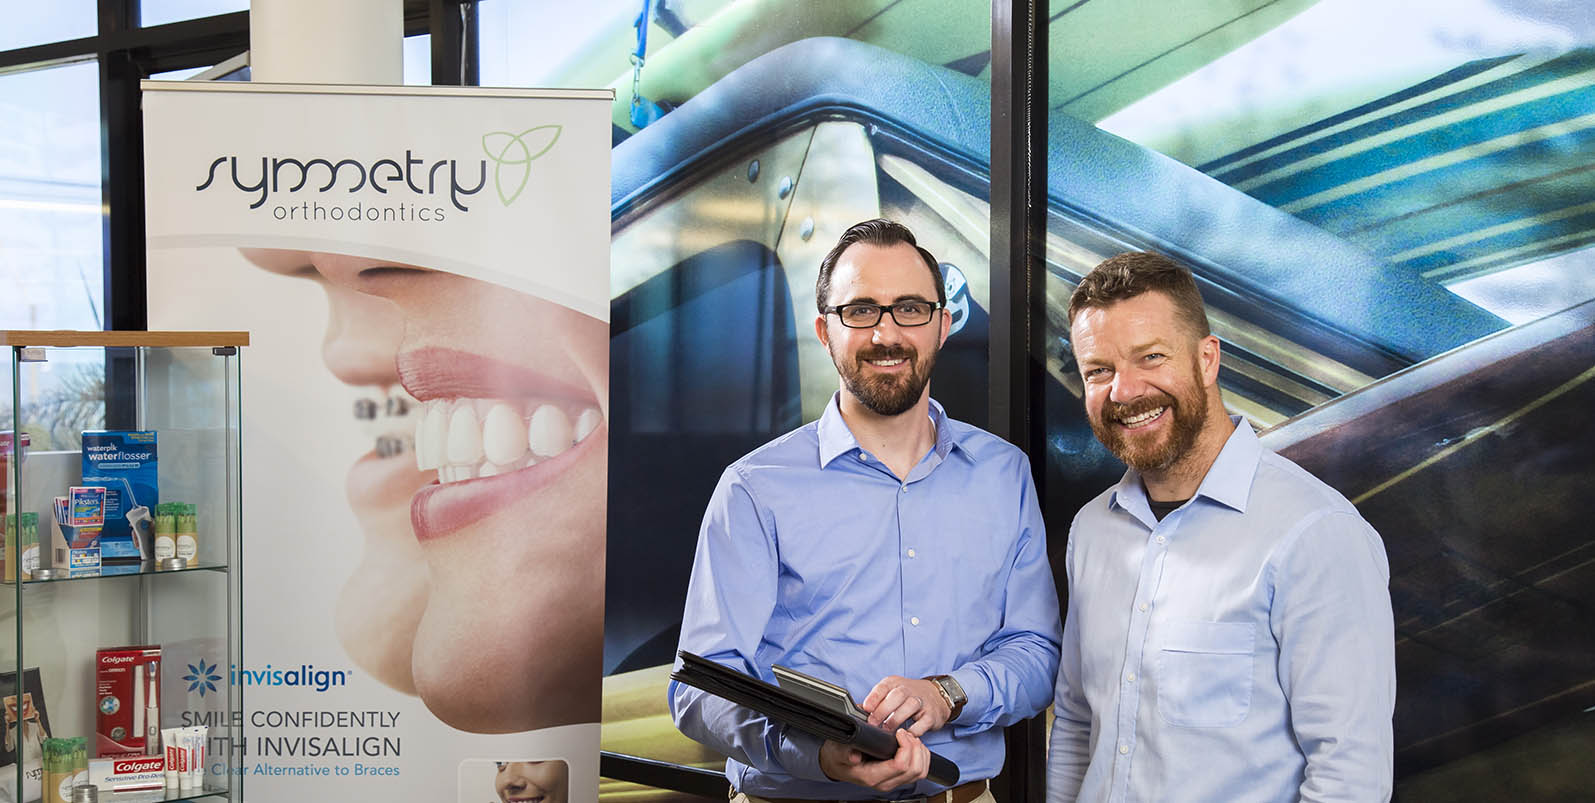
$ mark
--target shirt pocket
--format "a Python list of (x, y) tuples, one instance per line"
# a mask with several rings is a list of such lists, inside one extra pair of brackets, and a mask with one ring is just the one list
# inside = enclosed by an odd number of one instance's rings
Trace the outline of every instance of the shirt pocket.
[(1160, 715), (1168, 724), (1187, 727), (1229, 727), (1241, 723), (1248, 714), (1253, 688), (1253, 663), (1255, 640), (1255, 624), (1248, 622), (1173, 621), (1166, 624), (1158, 665), (1157, 703)]

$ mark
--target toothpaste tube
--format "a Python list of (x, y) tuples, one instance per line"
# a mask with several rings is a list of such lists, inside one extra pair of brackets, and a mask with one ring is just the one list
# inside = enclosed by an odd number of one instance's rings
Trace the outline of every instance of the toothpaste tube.
[(185, 772), (180, 777), (180, 789), (197, 791), (202, 787), (204, 778), (205, 743), (208, 730), (207, 726), (191, 726), (182, 729), (182, 744), (185, 755)]
[(96, 785), (101, 791), (120, 792), (151, 790), (162, 790), (164, 786), (164, 759), (158, 756), (146, 757), (129, 757), (93, 759), (89, 761), (89, 783)]
[(183, 728), (165, 728), (160, 731), (164, 755), (164, 784), (168, 787), (178, 787), (180, 783), (180, 778), (186, 770), (184, 763), (184, 753), (180, 741), (180, 734)]

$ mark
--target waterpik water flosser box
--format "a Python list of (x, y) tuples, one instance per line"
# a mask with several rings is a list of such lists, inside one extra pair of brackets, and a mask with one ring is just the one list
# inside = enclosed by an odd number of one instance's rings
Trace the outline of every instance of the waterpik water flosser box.
[(158, 501), (157, 439), (155, 430), (136, 431), (87, 431), (82, 434), (82, 484), (106, 487), (104, 522), (99, 541), (101, 559), (106, 560), (147, 558), (140, 550), (127, 514), (141, 505), (153, 511)]

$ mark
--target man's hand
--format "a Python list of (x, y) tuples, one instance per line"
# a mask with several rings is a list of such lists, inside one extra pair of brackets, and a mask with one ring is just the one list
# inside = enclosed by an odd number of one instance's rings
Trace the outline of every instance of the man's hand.
[(888, 676), (877, 684), (861, 702), (861, 708), (869, 714), (868, 723), (890, 730), (897, 728), (910, 718), (914, 718), (914, 723), (908, 728), (916, 737), (940, 728), (949, 720), (951, 711), (938, 686), (930, 680)]
[(896, 731), (898, 749), (893, 758), (879, 761), (867, 758), (858, 751), (835, 741), (827, 740), (822, 745), (819, 758), (822, 771), (832, 780), (849, 782), (885, 793), (925, 778), (928, 773), (930, 751), (915, 735), (905, 729)]

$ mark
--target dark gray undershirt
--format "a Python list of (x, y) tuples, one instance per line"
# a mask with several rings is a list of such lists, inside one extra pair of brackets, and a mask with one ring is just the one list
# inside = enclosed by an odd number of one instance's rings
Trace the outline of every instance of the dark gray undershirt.
[(1189, 499), (1166, 502), (1153, 501), (1149, 496), (1148, 501), (1151, 510), (1158, 521), (1163, 520), (1167, 515), (1186, 503)]

